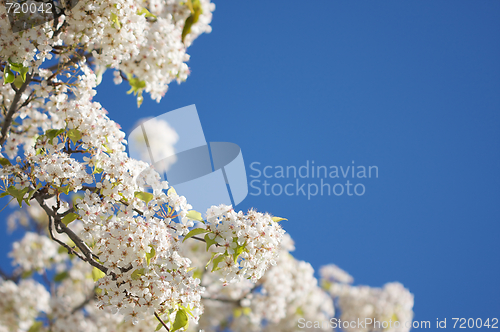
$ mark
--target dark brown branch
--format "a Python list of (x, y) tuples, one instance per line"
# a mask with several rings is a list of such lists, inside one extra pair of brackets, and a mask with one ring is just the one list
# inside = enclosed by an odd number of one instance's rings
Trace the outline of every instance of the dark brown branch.
[(49, 217), (52, 217), (55, 223), (57, 232), (60, 233), (64, 233), (70, 237), (70, 238), (85, 256), (84, 260), (93, 266), (97, 268), (106, 274), (107, 274), (108, 268), (107, 268), (95, 260), (96, 255), (92, 253), (89, 247), (70, 229), (63, 223), (61, 221), (61, 216), (57, 214), (45, 204), (44, 200), (39, 195), (35, 194), (35, 198), (39, 204)]
[[(31, 75), (27, 73), (26, 79), (21, 88), (16, 90), (16, 93), (13, 100), (11, 105), (5, 117), (1, 130), (0, 134), (1, 136), (0, 141), (0, 145), (3, 145), (7, 137), (7, 134), (12, 123), (14, 115), (19, 109), (18, 104), (31, 79)], [(21, 107), (25, 106), (24, 103)], [(29, 96), (27, 100), (29, 100)]]
[(52, 240), (56, 242), (63, 247), (68, 250), (68, 254), (74, 254), (78, 257), (84, 261), (86, 261), (85, 257), (82, 256), (71, 247), (65, 243), (56, 238), (53, 233), (53, 228), (54, 226), (53, 221), (53, 217), (49, 215), (49, 224), (48, 228), (49, 230), (49, 234)]
[(156, 312), (155, 310), (154, 314), (155, 316), (160, 322), (167, 331), (170, 331), (166, 324), (163, 321)]

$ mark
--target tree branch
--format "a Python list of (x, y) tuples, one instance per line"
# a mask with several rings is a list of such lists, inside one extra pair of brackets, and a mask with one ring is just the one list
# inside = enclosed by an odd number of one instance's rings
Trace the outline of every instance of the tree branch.
[(160, 322), (167, 331), (170, 331), (166, 324), (163, 321), (156, 312), (155, 310), (154, 314), (155, 316)]
[[(17, 90), (12, 103), (5, 117), (1, 130), (0, 134), (1, 136), (0, 141), (0, 145), (3, 145), (7, 137), (7, 134), (12, 123), (14, 114), (18, 111), (19, 108), (17, 106), (19, 102), (31, 79), (31, 75), (29, 73), (26, 75), (26, 79), (21, 88)], [(23, 103), (22, 107), (27, 105)], [(27, 100), (29, 100), (29, 96)]]
[(82, 256), (71, 247), (65, 243), (56, 238), (53, 233), (53, 226), (54, 228), (53, 221), (53, 217), (49, 215), (49, 227), (48, 225), (49, 230), (49, 234), (52, 240), (56, 242), (63, 247), (68, 250), (68, 254), (74, 254), (78, 257), (84, 261), (86, 261), (85, 257)]
[(41, 196), (34, 194), (35, 198), (44, 211), (48, 214), (49, 217), (52, 217), (55, 223), (57, 232), (60, 233), (64, 233), (70, 237), (70, 238), (85, 256), (83, 260), (107, 274), (108, 270), (109, 269), (95, 260), (94, 257), (98, 257), (92, 253), (92, 252), (85, 242), (80, 239), (76, 234), (63, 223), (60, 221), (61, 216), (56, 214), (54, 211), (47, 206)]

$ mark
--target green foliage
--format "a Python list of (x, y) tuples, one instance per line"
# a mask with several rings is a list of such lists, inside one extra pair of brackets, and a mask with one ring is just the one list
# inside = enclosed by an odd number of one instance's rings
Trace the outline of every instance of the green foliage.
[(54, 276), (54, 281), (56, 282), (60, 282), (69, 277), (69, 273), (66, 271), (64, 271), (59, 273)]
[(203, 12), (201, 6), (200, 0), (187, 0), (186, 4), (190, 10), (191, 14), (185, 21), (184, 27), (182, 33), (182, 41), (183, 43), (185, 38), (191, 31), (191, 29), (194, 24), (198, 22), (199, 18), (199, 17)]
[(187, 314), (185, 309), (183, 308), (182, 308), (177, 311), (175, 319), (173, 325), (170, 332), (174, 332), (179, 330), (182, 328), (187, 329), (189, 324), (189, 322)]
[[(29, 69), (28, 67), (24, 67), (21, 63), (16, 63), (12, 62), (9, 57), (8, 64), (5, 65), (4, 70), (4, 84), (8, 84), (13, 83), (18, 89), (25, 83), (26, 79), (26, 74), (28, 73)], [(17, 75), (13, 72), (17, 72), (21, 75), (15, 76)]]
[(81, 132), (77, 129), (70, 129), (68, 132), (68, 136), (70, 140), (74, 143), (75, 143), (79, 140), (80, 140), (82, 136)]
[(68, 214), (62, 218), (61, 222), (65, 224), (67, 226), (76, 219), (77, 219), (79, 215), (75, 213), (70, 213)]
[(22, 83), (24, 83), (26, 80), (26, 74), (28, 73), (29, 69), (29, 68), (24, 66), (20, 63), (15, 63), (10, 60), (10, 58), (8, 59), (9, 63), (10, 69), (19, 73), (21, 78)]
[(36, 321), (28, 330), (27, 332), (40, 332), (43, 327), (43, 322), (39, 321)]
[(57, 136), (61, 134), (66, 130), (64, 129), (50, 129), (46, 131), (44, 135), (49, 139), (49, 143), (52, 144), (53, 144), (53, 139), (57, 137)]
[(70, 186), (68, 185), (64, 187), (57, 187), (57, 189), (62, 193), (66, 193), (64, 194), (68, 195), (70, 190)]
[(29, 205), (30, 205), (29, 201), (31, 200), (36, 191), (42, 187), (42, 184), (40, 183), (38, 183), (36, 187), (31, 191), (29, 193), (27, 197), (26, 199), (25, 197), (25, 202)]
[(227, 252), (225, 253), (220, 255), (213, 259), (213, 266), (211, 272), (212, 272), (222, 269), (217, 265), (220, 263), (228, 256)]
[(211, 246), (217, 243), (215, 240), (215, 236), (213, 240), (208, 236), (210, 234), (206, 234), (204, 238), (206, 242), (207, 246), (207, 251), (209, 250), (210, 246)]
[(143, 101), (143, 97), (142, 95), (143, 91), (146, 86), (146, 82), (136, 77), (133, 77), (133, 75), (127, 75), (127, 78), (131, 88), (127, 93), (128, 94), (134, 93), (134, 96), (137, 96), (137, 103), (138, 107), (140, 107)]
[(236, 247), (234, 251), (233, 258), (235, 263), (236, 263), (238, 258), (241, 254), (242, 253), (246, 250), (246, 242), (241, 245), (240, 246), (237, 242), (237, 240), (236, 238), (232, 241), (236, 243)]
[(236, 318), (240, 317), (242, 315), (249, 315), (251, 312), (251, 308), (247, 307), (237, 307), (239, 308), (235, 308), (233, 312), (233, 316)]
[(186, 217), (190, 219), (195, 221), (199, 221), (203, 223), (205, 223), (200, 212), (193, 210), (189, 210), (186, 216)]
[(24, 82), (21, 76), (16, 76), (14, 82), (13, 82), (16, 88), (20, 89), (24, 83)]
[(154, 198), (153, 194), (146, 192), (135, 192), (134, 195), (136, 197), (143, 201), (147, 204)]
[(132, 273), (131, 278), (134, 280), (138, 280), (140, 279), (143, 274), (144, 276), (144, 268), (140, 268), (142, 269), (137, 269)]
[(283, 220), (287, 221), (288, 219), (283, 218), (279, 217), (272, 217), (272, 219), (274, 222), (278, 222)]
[(145, 14), (145, 16), (146, 18), (151, 17), (155, 19), (157, 19), (157, 16), (149, 12), (149, 10), (145, 8), (140, 8), (142, 9), (137, 11), (137, 15), (141, 15)]
[(189, 238), (194, 236), (197, 235), (209, 232), (210, 231), (205, 229), (199, 228), (197, 228), (192, 230), (184, 237), (183, 242)]
[(96, 267), (93, 267), (92, 273), (92, 277), (95, 282), (99, 280), (101, 278), (105, 276), (105, 273), (101, 271), (101, 270)]
[[(11, 186), (7, 188), (6, 192), (7, 194), (12, 196), (13, 197), (18, 201), (19, 207), (22, 207), (22, 203), (24, 199), (25, 194), (29, 191), (30, 188), (28, 187), (22, 189), (18, 189), (13, 186)], [(4, 196), (6, 196), (2, 194), (2, 198)]]
[(119, 29), (121, 28), (121, 24), (119, 20), (117, 15), (115, 13), (111, 13), (111, 17), (112, 25), (113, 27)]
[(218, 253), (212, 253), (212, 255), (210, 259), (205, 266), (206, 270), (207, 269), (209, 265), (212, 261), (213, 259)]
[(10, 69), (8, 65), (7, 64), (4, 68), (4, 85), (7, 84), (13, 83), (15, 79), (15, 75)]
[(156, 255), (156, 252), (153, 246), (151, 245), (150, 244), (151, 249), (149, 253), (146, 253), (147, 266), (148, 265), (150, 264), (150, 260)]
[(12, 165), (10, 161), (6, 158), (0, 158), (0, 164), (2, 167), (5, 166), (10, 166)]

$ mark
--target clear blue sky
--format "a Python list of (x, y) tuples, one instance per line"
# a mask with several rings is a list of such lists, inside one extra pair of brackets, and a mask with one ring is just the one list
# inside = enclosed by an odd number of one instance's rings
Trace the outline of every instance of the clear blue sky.
[[(250, 2), (232, 1), (216, 2), (212, 34), (200, 36), (189, 50), (192, 75), (182, 85), (173, 84), (160, 105), (146, 97), (141, 109), (136, 108), (134, 97), (126, 94), (127, 85), (114, 86), (108, 73), (96, 97), (127, 133), (139, 118), (158, 114), (196, 103), (207, 140), (233, 142), (241, 147), (248, 175), (256, 175), (250, 168), (251, 162), (260, 162), (262, 166), (303, 166), (307, 161), (326, 166), (378, 165), (379, 177), (370, 179), (350, 179), (351, 183), (363, 183), (366, 189), (364, 196), (316, 196), (309, 200), (303, 196), (249, 196), (236, 208), (245, 210), (252, 207), (288, 218), (284, 225), (296, 242), (295, 257), (311, 262), (315, 269), (332, 261), (353, 275), (357, 284), (380, 286), (389, 281), (401, 281), (415, 296), (415, 320), (431, 320), (456, 317), (487, 319), (500, 316), (500, 266), (499, 262), (500, 212), (500, 1), (336, 1), (311, 2)], [(285, 185), (297, 180), (271, 178), (267, 182)], [(344, 183), (348, 179), (324, 179), (331, 184)], [(319, 183), (318, 179), (298, 179), (307, 183)]]

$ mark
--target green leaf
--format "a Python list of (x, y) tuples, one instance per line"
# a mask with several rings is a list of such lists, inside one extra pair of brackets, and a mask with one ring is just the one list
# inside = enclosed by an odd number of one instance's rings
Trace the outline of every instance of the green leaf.
[(146, 87), (146, 82), (130, 75), (128, 75), (128, 80), (131, 87), (131, 89), (126, 93), (129, 94), (134, 93), (134, 95), (137, 95), (140, 91)]
[(185, 21), (184, 28), (183, 26), (181, 41), (184, 42), (185, 37), (191, 32), (191, 28), (194, 23), (194, 15), (190, 15)]
[(247, 307), (241, 307), (239, 308), (235, 308), (233, 312), (234, 317), (238, 318), (239, 317), (242, 315), (249, 315), (251, 312), (251, 308)]
[(145, 14), (145, 16), (146, 18), (151, 17), (155, 18), (156, 20), (157, 16), (149, 12), (148, 9), (144, 8), (140, 9), (142, 10), (138, 10), (137, 15), (141, 15)]
[(160, 324), (159, 322), (155, 330), (156, 331), (160, 330), (163, 326), (163, 325), (160, 321)]
[(26, 80), (26, 74), (28, 73), (29, 69), (30, 68), (26, 67), (23, 66), (20, 71), (21, 76), (24, 83)]
[(184, 27), (182, 33), (182, 41), (183, 43), (185, 38), (191, 31), (191, 29), (194, 24), (198, 22), (199, 18), (203, 11), (202, 10), (200, 0), (188, 0), (187, 5), (191, 12), (191, 14), (185, 21)]
[(205, 266), (205, 269), (207, 269), (209, 265), (212, 261), (213, 259), (218, 253), (214, 252), (214, 254), (213, 252), (210, 259)]
[(234, 241), (235, 240), (237, 246), (235, 250), (234, 251), (233, 256), (235, 264), (236, 263), (238, 258), (241, 254), (246, 248), (246, 241), (243, 245), (239, 245), (237, 242), (237, 240), (235, 237)]
[(29, 68), (22, 65), (24, 64), (20, 63), (16, 63), (12, 62), (9, 58), (9, 63), (10, 69), (11, 69), (21, 74), (21, 78), (23, 83), (24, 83), (26, 79), (26, 75), (29, 70)]
[(217, 243), (215, 240), (215, 236), (213, 240), (209, 238), (208, 234), (206, 234), (204, 238), (207, 244), (207, 251), (209, 250), (210, 246), (211, 246)]
[(139, 108), (143, 102), (143, 98), (142, 93), (144, 89), (146, 86), (146, 82), (142, 80), (141, 80), (137, 77), (133, 77), (133, 75), (127, 75), (127, 78), (131, 88), (127, 93), (128, 94), (134, 93), (135, 96), (137, 96), (137, 104)]
[(15, 79), (15, 74), (10, 70), (9, 66), (6, 65), (4, 68), (4, 85), (6, 84), (13, 83)]
[(42, 187), (42, 183), (38, 183), (36, 187), (31, 191), (29, 193), (27, 198), (25, 198), (25, 202), (29, 205), (30, 205), (29, 202), (32, 198), (36, 191)]
[(11, 186), (7, 188), (7, 193), (14, 197), (18, 202), (20, 207), (22, 207), (22, 202), (25, 195), (28, 191), (31, 188), (27, 187), (23, 189), (18, 189), (13, 186)]
[(134, 280), (138, 280), (140, 279), (143, 274), (144, 276), (144, 268), (140, 268), (142, 269), (137, 269), (132, 273), (131, 278)]
[(21, 277), (23, 279), (25, 279), (31, 277), (33, 274), (34, 273), (33, 270), (28, 270), (30, 271), (26, 271), (22, 272)]
[(28, 330), (27, 332), (37, 332), (41, 330), (43, 326), (43, 322), (39, 321), (36, 321)]
[(56, 282), (60, 282), (69, 277), (69, 273), (66, 271), (64, 271), (59, 273), (54, 276), (54, 281)]
[(16, 77), (15, 78), (14, 82), (13, 82), (16, 88), (20, 89), (22, 86), (24, 82), (21, 76), (20, 75)]
[(146, 253), (147, 266), (148, 265), (150, 264), (150, 260), (156, 255), (156, 252), (153, 246), (151, 245), (150, 244), (151, 249), (149, 253)]
[(10, 161), (6, 158), (0, 158), (0, 165), (5, 166), (10, 166), (12, 165)]
[(170, 332), (174, 332), (181, 329), (182, 328), (187, 329), (189, 324), (189, 320), (186, 311), (183, 309), (181, 309), (177, 311), (175, 319), (173, 325)]
[(93, 267), (92, 273), (92, 277), (94, 281), (95, 282), (96, 282), (101, 278), (105, 276), (105, 273), (101, 271), (101, 270), (96, 267)]
[(67, 195), (68, 195), (70, 190), (70, 186), (68, 185), (64, 187), (57, 187), (57, 189), (61, 192), (66, 194)]
[(272, 219), (274, 222), (278, 222), (283, 220), (287, 221), (288, 219), (283, 218), (279, 217), (272, 217)]
[(67, 226), (76, 219), (77, 219), (79, 215), (75, 213), (70, 213), (63, 217), (63, 219), (61, 221)]
[(108, 153), (112, 153), (113, 151), (113, 150), (109, 148), (106, 144), (103, 144), (103, 148), (104, 147), (106, 152)]
[(53, 139), (64, 132), (64, 129), (50, 129), (46, 131), (45, 134), (49, 139), (49, 143), (52, 144), (53, 144)]
[(212, 272), (222, 269), (217, 265), (220, 263), (229, 255), (227, 254), (222, 254), (213, 259), (213, 266), (211, 272)]
[(101, 173), (103, 172), (103, 169), (102, 168), (98, 168), (96, 167), (93, 172), (92, 174)]
[(154, 198), (153, 194), (146, 192), (136, 192), (135, 191), (134, 196), (142, 200), (147, 204)]
[(199, 221), (203, 223), (205, 223), (202, 217), (201, 213), (194, 210), (189, 210), (186, 216), (186, 217), (192, 220)]
[(79, 140), (80, 140), (82, 136), (81, 132), (77, 129), (70, 129), (68, 132), (68, 136), (73, 143), (75, 143)]
[(194, 9), (193, 7), (192, 0), (187, 0), (186, 2), (186, 6), (190, 9), (191, 13), (194, 13)]
[(46, 131), (45, 134), (49, 139), (53, 139), (54, 138), (60, 134), (64, 132), (64, 129), (50, 129)]
[(180, 307), (185, 310), (187, 314), (194, 318), (195, 318), (195, 317), (192, 312), (192, 310), (189, 305), (186, 307), (181, 305)]
[(193, 274), (193, 278), (195, 279), (197, 278), (201, 280), (203, 275), (203, 271), (201, 269), (198, 269), (194, 270)]
[(210, 231), (202, 228), (197, 228), (192, 230), (184, 237), (183, 242), (187, 239), (196, 235), (197, 235), (209, 232)]
[(111, 19), (113, 27), (120, 29), (121, 28), (121, 24), (119, 20), (117, 15), (115, 13), (111, 13)]

